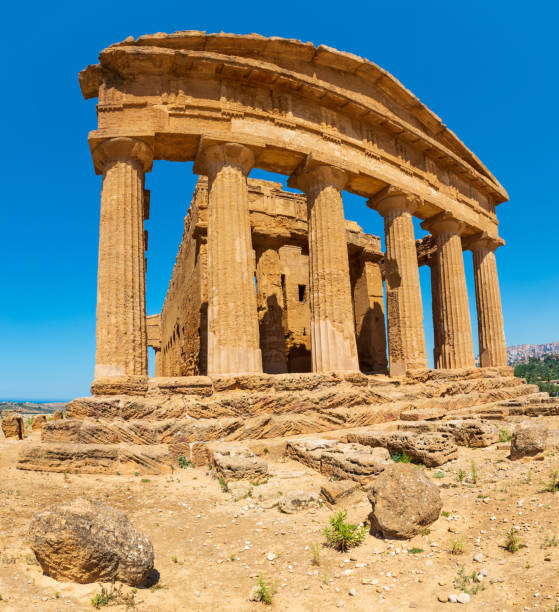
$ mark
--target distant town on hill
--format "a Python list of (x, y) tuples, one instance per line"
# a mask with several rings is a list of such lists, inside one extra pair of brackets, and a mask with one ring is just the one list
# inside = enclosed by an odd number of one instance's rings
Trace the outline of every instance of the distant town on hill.
[(526, 362), (531, 358), (541, 359), (547, 355), (559, 355), (559, 342), (549, 342), (551, 343), (539, 344), (524, 344), (507, 347), (507, 356), (509, 365), (513, 365)]

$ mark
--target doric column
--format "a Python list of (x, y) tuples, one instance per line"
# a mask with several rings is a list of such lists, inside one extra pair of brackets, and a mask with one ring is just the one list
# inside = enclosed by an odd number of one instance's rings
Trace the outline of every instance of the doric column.
[(96, 171), (103, 174), (101, 202), (97, 306), (97, 341), (95, 378), (108, 377), (147, 375), (147, 351), (145, 297), (144, 216), (144, 173), (152, 168), (153, 156), (150, 147), (143, 142), (132, 138), (113, 138), (102, 143), (92, 152)]
[(440, 358), (442, 343), (442, 320), (443, 318), (441, 306), (440, 291), (440, 267), (436, 253), (428, 258), (427, 263), (430, 267), (431, 283), (432, 313), (434, 346), (433, 353), (435, 368), (440, 362)]
[(386, 281), (389, 360), (390, 374), (394, 376), (403, 375), (409, 368), (427, 368), (427, 362), (423, 322), (422, 302), (412, 213), (416, 210), (419, 203), (418, 199), (389, 186), (367, 202), (369, 206), (377, 210), (384, 218), (386, 246), (386, 251), (384, 268)]
[(441, 320), (441, 345), (439, 361), (435, 364), (437, 368), (450, 369), (468, 368), (475, 367), (471, 326), (461, 239), (460, 235), (463, 229), (463, 223), (446, 213), (441, 213), (423, 222), (422, 227), (433, 234), (436, 240), (439, 271), (439, 289)]
[(341, 192), (347, 180), (346, 174), (338, 168), (317, 164), (307, 164), (299, 170), (296, 176), (297, 185), (306, 192), (308, 211), (308, 228), (311, 329), (311, 351), (313, 372), (340, 371), (359, 371), (351, 293), (345, 224)]
[(364, 249), (350, 257), (350, 269), (356, 331), (356, 338), (359, 361), (361, 371), (368, 373), (386, 373), (387, 369), (386, 338), (384, 310), (384, 286), (380, 262), (382, 255), (377, 252), (372, 253)]
[(473, 251), (473, 259), (478, 325), (479, 351), (481, 367), (502, 366), (507, 365), (507, 357), (500, 292), (495, 254), (496, 248), (503, 245), (504, 241), (500, 238), (493, 238), (483, 232), (466, 240), (465, 246)]
[(272, 374), (287, 373), (287, 364), (285, 338), (283, 323), (284, 299), (281, 278), (280, 256), (278, 250), (281, 245), (268, 237), (256, 244), (256, 277), (258, 314), (263, 371)]
[(254, 259), (251, 241), (248, 200), (247, 175), (254, 163), (253, 153), (245, 146), (232, 143), (210, 145), (198, 154), (195, 171), (208, 175), (208, 235), (207, 242), (208, 310), (207, 369), (208, 375), (228, 375), (262, 372), (262, 362), (260, 349), (255, 285), (254, 280)]

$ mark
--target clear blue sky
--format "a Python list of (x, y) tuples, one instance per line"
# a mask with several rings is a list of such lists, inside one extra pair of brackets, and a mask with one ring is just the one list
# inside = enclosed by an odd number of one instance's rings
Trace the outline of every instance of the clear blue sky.
[[(559, 341), (559, 234), (558, 75), (557, 26), (559, 15), (558, 2), (479, 1), (459, 2), (375, 2), (287, 1), (270, 3), (238, 0), (234, 2), (109, 1), (74, 2), (10, 2), (3, 7), (3, 84), (0, 99), (3, 137), (0, 242), (2, 269), (0, 301), (0, 398), (63, 399), (88, 394), (94, 367), (96, 284), (100, 181), (93, 173), (86, 133), (96, 127), (95, 102), (82, 100), (77, 75), (87, 64), (96, 63), (99, 50), (130, 35), (190, 29), (283, 36), (325, 44), (364, 56), (391, 72), (437, 114), (476, 153), (507, 189), (511, 200), (498, 208), (501, 232), (508, 244), (497, 252), (508, 344)], [(191, 164), (156, 163), (146, 182), (152, 193), (148, 263), (148, 314), (160, 311), (182, 232), (182, 223), (194, 184)], [(382, 234), (382, 220), (358, 197), (344, 194), (345, 214), (371, 233)], [(425, 329), (430, 353), (432, 344), (428, 274), (423, 270)], [(471, 254), (465, 254), (475, 341), (477, 347)]]

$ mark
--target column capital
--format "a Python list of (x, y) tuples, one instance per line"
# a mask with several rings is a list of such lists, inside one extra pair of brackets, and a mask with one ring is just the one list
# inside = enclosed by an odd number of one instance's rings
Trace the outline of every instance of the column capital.
[(421, 227), (427, 231), (434, 235), (447, 232), (448, 233), (461, 235), (466, 225), (461, 221), (457, 219), (447, 212), (442, 212), (422, 222)]
[(491, 251), (494, 251), (505, 244), (505, 241), (499, 237), (492, 237), (486, 232), (482, 232), (471, 236), (465, 237), (463, 240), (463, 248), (473, 251), (484, 249)]
[(339, 191), (343, 190), (348, 180), (346, 172), (336, 167), (313, 160), (311, 156), (307, 156), (303, 162), (299, 165), (291, 176), (288, 182), (290, 186), (298, 188), (308, 194), (326, 187), (332, 187)]
[(202, 140), (194, 164), (194, 172), (198, 174), (207, 175), (210, 180), (216, 175), (219, 170), (225, 166), (233, 167), (239, 169), (246, 177), (254, 165), (255, 161), (254, 154), (251, 149), (241, 144), (230, 142), (208, 144)]
[(143, 171), (147, 172), (151, 170), (153, 162), (153, 152), (150, 146), (138, 139), (126, 137), (118, 137), (108, 139), (101, 143), (93, 150), (92, 154), (95, 170), (97, 174), (103, 174), (107, 164), (113, 161), (122, 160), (136, 160), (141, 163)]
[(367, 206), (379, 212), (382, 216), (386, 216), (390, 210), (401, 210), (413, 214), (417, 209), (421, 203), (421, 199), (417, 196), (409, 193), (392, 185), (388, 185), (379, 192), (367, 200)]

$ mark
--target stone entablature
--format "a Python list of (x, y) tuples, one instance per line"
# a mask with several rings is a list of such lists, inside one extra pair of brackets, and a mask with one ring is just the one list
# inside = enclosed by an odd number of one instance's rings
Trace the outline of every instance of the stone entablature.
[[(256, 278), (260, 342), (264, 373), (311, 372), (309, 275), (307, 203), (304, 195), (283, 190), (281, 183), (248, 178), (248, 202), (254, 262), (253, 273)], [(161, 315), (148, 316), (148, 344), (156, 350), (156, 376), (187, 376), (207, 373), (207, 303), (208, 289), (207, 268), (208, 178), (201, 175), (198, 179), (184, 225), (184, 232)], [(379, 237), (364, 233), (356, 223), (345, 220), (345, 231), (349, 272), (347, 276), (352, 288), (352, 333), (356, 338), (360, 369), (367, 372), (385, 372), (387, 367), (384, 316), (383, 282), (380, 262), (383, 256)]]
[(389, 74), (369, 61), (326, 47), (286, 39), (197, 32), (178, 32), (171, 35), (159, 34), (126, 40), (101, 51), (100, 63), (80, 72), (80, 82), (85, 98), (98, 97), (99, 128), (89, 136), (92, 151), (107, 138), (125, 135), (137, 138), (152, 146), (155, 159), (193, 161), (202, 147), (213, 142), (237, 142), (253, 150), (255, 166), (291, 176), (305, 157), (340, 168), (348, 174), (345, 189), (369, 198), (389, 184), (421, 197), (416, 216), (425, 219), (446, 210), (466, 224), (466, 235), (484, 231), (497, 237), (495, 205), (508, 199), (506, 192), (486, 168), (436, 116)]

